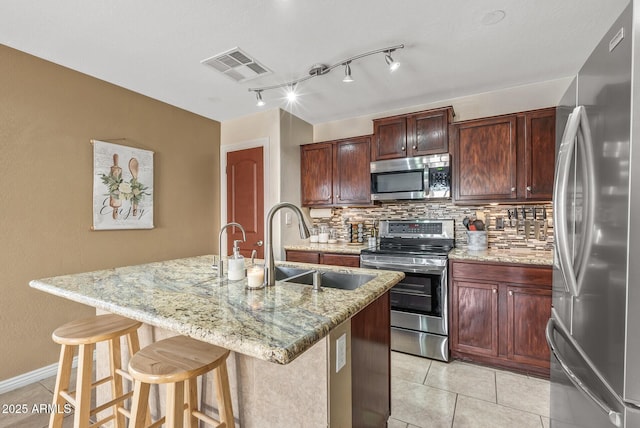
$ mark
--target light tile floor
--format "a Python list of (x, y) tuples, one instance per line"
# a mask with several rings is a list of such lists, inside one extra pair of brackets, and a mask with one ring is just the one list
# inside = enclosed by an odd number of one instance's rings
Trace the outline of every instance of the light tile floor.
[[(549, 428), (549, 381), (457, 361), (445, 363), (393, 352), (392, 357), (392, 413), (388, 428)], [(0, 428), (45, 428), (48, 423), (49, 414), (33, 412), (34, 406), (51, 403), (55, 378), (50, 378), (0, 396)], [(28, 413), (3, 412), (11, 404), (27, 405)], [(67, 416), (64, 427), (72, 427), (72, 420)]]
[(457, 361), (446, 363), (393, 352), (391, 368), (392, 382), (392, 412), (388, 428), (529, 428), (549, 428), (549, 382), (541, 379)]

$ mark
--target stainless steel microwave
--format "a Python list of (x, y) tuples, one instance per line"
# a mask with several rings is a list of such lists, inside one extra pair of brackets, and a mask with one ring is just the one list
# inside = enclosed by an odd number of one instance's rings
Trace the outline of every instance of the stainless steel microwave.
[(451, 190), (450, 158), (448, 153), (428, 156), (414, 157), (377, 161), (370, 163), (371, 183), (371, 200), (415, 200), (437, 198), (450, 198)]

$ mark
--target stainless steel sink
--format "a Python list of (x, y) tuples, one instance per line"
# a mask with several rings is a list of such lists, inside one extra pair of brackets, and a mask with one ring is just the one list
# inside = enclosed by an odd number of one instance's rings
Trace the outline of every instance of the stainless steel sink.
[[(353, 274), (330, 271), (324, 271), (308, 270), (284, 267), (276, 267), (276, 279), (297, 284), (313, 285), (313, 273), (318, 271), (321, 275), (321, 286), (326, 287), (347, 290), (354, 290), (376, 277), (373, 275), (357, 274)], [(291, 275), (285, 277), (285, 273), (290, 273)], [(278, 275), (284, 275), (280, 279)]]
[(279, 266), (275, 266), (275, 279), (280, 281), (284, 280), (288, 280), (292, 278), (296, 277), (302, 274), (312, 273), (312, 271), (308, 269), (289, 267)]

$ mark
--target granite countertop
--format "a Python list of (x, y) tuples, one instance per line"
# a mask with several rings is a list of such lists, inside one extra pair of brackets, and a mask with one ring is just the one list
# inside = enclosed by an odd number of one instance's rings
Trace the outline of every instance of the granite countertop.
[(507, 263), (526, 264), (537, 265), (552, 266), (553, 262), (553, 251), (547, 251), (520, 249), (488, 249), (484, 251), (470, 251), (465, 248), (456, 248), (449, 252), (448, 256), (450, 260), (462, 260)]
[(347, 243), (330, 244), (310, 243), (305, 244), (289, 245), (284, 246), (285, 250), (309, 251), (318, 252), (324, 252), (348, 254), (352, 254), (359, 255), (363, 249), (369, 248), (366, 243), (359, 243), (355, 244)]
[(278, 281), (275, 286), (257, 290), (247, 290), (246, 279), (238, 281), (221, 281), (212, 269), (213, 255), (208, 255), (49, 278), (31, 281), (29, 286), (45, 292), (162, 328), (260, 359), (281, 364), (289, 363), (336, 327), (383, 294), (403, 278), (404, 274), (397, 272), (286, 262), (278, 262), (277, 266), (291, 266), (371, 274), (377, 277), (355, 290), (342, 290), (324, 287), (321, 293), (313, 292), (309, 286)]

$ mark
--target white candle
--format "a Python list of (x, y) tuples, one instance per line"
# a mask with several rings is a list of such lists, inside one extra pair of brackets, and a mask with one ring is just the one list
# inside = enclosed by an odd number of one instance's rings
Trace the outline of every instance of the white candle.
[(264, 266), (250, 266), (247, 271), (247, 279), (248, 281), (247, 286), (250, 288), (259, 288), (263, 285), (264, 279)]

